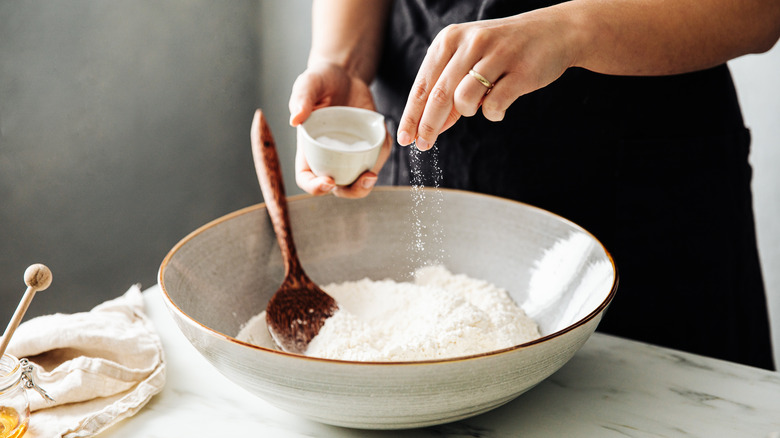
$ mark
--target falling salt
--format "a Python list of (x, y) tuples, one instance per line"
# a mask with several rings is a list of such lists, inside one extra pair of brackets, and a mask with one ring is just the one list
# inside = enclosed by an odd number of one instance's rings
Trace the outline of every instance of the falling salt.
[[(439, 149), (437, 144), (427, 151), (420, 151), (415, 144), (410, 147), (411, 192), (414, 205), (412, 212), (412, 240), (410, 261), (412, 265), (409, 271), (413, 271), (421, 266), (425, 266), (442, 264), (444, 259), (443, 232), (438, 219), (442, 214), (443, 196), (440, 188), (443, 173), (438, 159)], [(425, 190), (425, 177), (422, 164), (424, 159), (429, 159), (433, 174), (433, 190)]]

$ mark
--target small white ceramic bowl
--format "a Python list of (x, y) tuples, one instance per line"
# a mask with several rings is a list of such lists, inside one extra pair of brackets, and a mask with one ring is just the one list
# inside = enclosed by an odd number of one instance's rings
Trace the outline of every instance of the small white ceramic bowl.
[[(208, 361), (235, 383), (282, 409), (328, 424), (367, 429), (393, 429), (419, 427), (454, 421), (493, 409), (519, 396), (563, 366), (593, 333), (617, 288), (617, 272), (608, 251), (591, 235), (566, 219), (528, 205), (499, 198), (460, 191), (424, 189), (431, 208), (420, 207), (409, 188), (378, 187), (365, 199), (350, 200), (333, 197), (296, 196), (289, 199), (290, 217), (301, 262), (311, 278), (321, 285), (365, 278), (409, 281), (411, 271), (431, 254), (442, 254), (441, 263), (454, 272), (489, 281), (507, 291), (539, 325), (543, 338), (502, 350), (451, 359), (410, 362), (355, 362), (311, 358), (244, 343), (234, 338), (244, 323), (263, 310), (284, 277), (280, 252), (264, 205), (253, 206), (228, 215), (199, 228), (176, 245), (164, 259), (158, 275), (167, 306), (183, 333)], [(412, 225), (421, 222), (435, 226), (436, 232), (420, 232)]]
[(351, 107), (335, 106), (315, 110), (304, 123), (297, 127), (297, 139), (298, 147), (303, 149), (309, 165), (315, 175), (332, 177), (337, 185), (343, 186), (351, 184), (364, 172), (371, 169), (375, 165), (386, 136), (384, 117), (380, 114), (369, 110)]

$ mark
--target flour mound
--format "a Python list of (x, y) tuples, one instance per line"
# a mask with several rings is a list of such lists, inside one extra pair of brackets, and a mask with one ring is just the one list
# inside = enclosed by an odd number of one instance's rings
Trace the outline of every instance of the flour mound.
[(306, 355), (315, 357), (357, 361), (412, 361), (449, 358), (483, 353), (517, 345), (540, 337), (538, 327), (511, 298), (507, 292), (485, 281), (470, 278), (464, 275), (454, 275), (442, 266), (430, 266), (416, 271), (414, 283), (398, 283), (391, 280), (373, 281), (369, 279), (327, 285), (322, 288), (337, 300), (340, 311), (329, 318), (309, 346)]

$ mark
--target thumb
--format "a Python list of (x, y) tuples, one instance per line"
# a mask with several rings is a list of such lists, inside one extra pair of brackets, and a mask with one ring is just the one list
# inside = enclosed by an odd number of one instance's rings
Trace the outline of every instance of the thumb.
[(290, 113), (290, 126), (296, 126), (304, 122), (309, 116), (313, 110), (315, 102), (321, 99), (321, 95), (323, 92), (322, 82), (321, 78), (307, 71), (298, 76), (293, 85), (290, 98), (288, 105)]

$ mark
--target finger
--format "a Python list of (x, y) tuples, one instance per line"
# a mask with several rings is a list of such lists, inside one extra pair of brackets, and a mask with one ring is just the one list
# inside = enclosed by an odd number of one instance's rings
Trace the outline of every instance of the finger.
[(482, 112), (485, 118), (491, 121), (496, 122), (502, 121), (504, 117), (506, 109), (508, 108), (508, 105), (504, 106), (499, 99), (495, 98), (488, 100), (487, 95), (483, 102), (482, 107)]
[(454, 96), (454, 109), (460, 114), (467, 117), (474, 116), (479, 108), (479, 107), (485, 94), (485, 88), (480, 84), (476, 84), (483, 88), (481, 90), (475, 85), (473, 80), (467, 75), (461, 81), (456, 88)]
[(450, 25), (438, 34), (429, 48), (424, 58), (409, 94), (406, 105), (400, 119), (397, 135), (398, 143), (403, 146), (409, 145), (419, 137), (418, 127), (431, 94), (441, 74), (457, 50), (456, 37), (452, 36), (455, 32), (455, 26)]
[(335, 186), (335, 181), (329, 177), (319, 177), (313, 173), (309, 167), (304, 155), (299, 148), (296, 153), (295, 166), (295, 176), (296, 184), (304, 191), (313, 195), (322, 195), (331, 192)]
[(453, 103), (454, 87), (446, 78), (441, 77), (437, 84), (433, 87), (426, 103), (417, 128), (416, 141), (416, 146), (423, 151), (430, 149), (434, 144), (448, 117), (454, 108)]
[(450, 114), (450, 115), (445, 122), (444, 126), (441, 129), (440, 134), (448, 129), (454, 125), (459, 119), (461, 115), (462, 114), (458, 113), (454, 108), (453, 110)]
[(303, 72), (296, 80), (293, 85), (290, 98), (288, 105), (290, 113), (290, 126), (296, 126), (304, 122), (315, 108), (315, 104), (324, 99), (325, 90), (322, 78), (309, 72)]
[(455, 108), (454, 101), (455, 90), (459, 85), (465, 73), (474, 62), (474, 55), (464, 50), (456, 53), (445, 67), (430, 94), (419, 123), (416, 143), (419, 150), (426, 150), (432, 147), (440, 133), (452, 126), (460, 116), (460, 112)]
[(312, 78), (304, 72), (297, 77), (293, 85), (288, 105), (290, 113), (290, 126), (296, 126), (303, 122), (308, 117), (312, 110), (314, 100), (312, 97), (315, 93), (314, 87), (311, 83)]
[(369, 170), (359, 176), (357, 180), (348, 186), (336, 186), (332, 193), (338, 197), (355, 199), (358, 198), (362, 198), (368, 195), (377, 182), (377, 175)]
[[(455, 90), (454, 101), (455, 109), (461, 114), (468, 117), (475, 115), (483, 100), (491, 89), (483, 84), (476, 78), (469, 73), (467, 73), (460, 82)], [(482, 59), (470, 69), (477, 72), (490, 82), (494, 83), (499, 76), (494, 73), (497, 69), (488, 65), (488, 61)]]
[(301, 189), (310, 194), (317, 196), (326, 194), (334, 191), (335, 185), (333, 179), (329, 177), (318, 177), (310, 171), (296, 174), (296, 182)]
[(428, 95), (428, 78), (420, 71), (409, 94), (408, 99), (400, 120), (397, 135), (397, 141), (402, 146), (408, 146), (413, 142), (417, 136), (417, 126), (423, 111)]
[(482, 111), (484, 115), (488, 120), (496, 122), (503, 120), (506, 111), (513, 102), (523, 95), (533, 91), (539, 88), (531, 84), (525, 84), (519, 74), (509, 74), (496, 81), (493, 88), (485, 97), (482, 102)]

